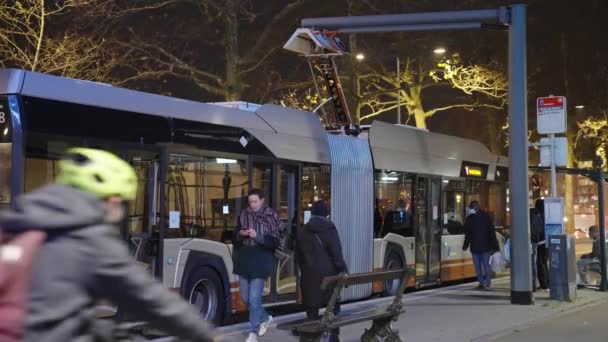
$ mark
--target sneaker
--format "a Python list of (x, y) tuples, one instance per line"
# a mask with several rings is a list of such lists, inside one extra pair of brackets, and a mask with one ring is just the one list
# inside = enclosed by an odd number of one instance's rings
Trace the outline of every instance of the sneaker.
[(258, 342), (257, 335), (255, 333), (251, 332), (250, 334), (249, 332), (248, 339), (247, 337), (246, 342)]
[(480, 290), (484, 290), (485, 288), (485, 286), (480, 284), (480, 285), (477, 286), (473, 289)]
[(263, 336), (266, 333), (272, 322), (273, 318), (271, 315), (268, 315), (268, 319), (260, 324), (259, 335), (259, 336)]

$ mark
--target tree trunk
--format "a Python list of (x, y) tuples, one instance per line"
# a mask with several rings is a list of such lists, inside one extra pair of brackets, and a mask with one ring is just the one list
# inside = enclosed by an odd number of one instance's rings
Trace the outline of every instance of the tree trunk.
[(225, 46), (225, 61), (226, 59), (224, 90), (226, 101), (236, 101), (241, 100), (242, 87), (239, 72), (239, 55), (238, 24), (238, 19), (237, 15), (238, 11), (238, 1), (231, 1), (232, 11), (224, 17), (224, 22), (225, 30), (224, 34)]
[(40, 8), (39, 21), (39, 30), (34, 59), (31, 67), (31, 71), (38, 71), (38, 64), (40, 56), (40, 52), (42, 47), (42, 43), (44, 38), (46, 16), (44, 0), (40, 0), (39, 4)]
[(488, 147), (492, 153), (501, 155), (503, 151), (500, 136), (501, 126), (500, 121), (498, 115), (499, 115), (498, 111), (488, 110), (486, 115), (487, 119), (486, 124), (488, 136)]
[[(420, 86), (414, 86), (409, 89), (410, 98), (414, 105), (410, 107), (408, 105), (408, 112), (413, 110), (413, 115), (415, 120), (416, 128), (427, 129), (426, 121), (427, 117), (426, 112), (425, 112), (422, 104), (421, 91), (422, 90)], [(411, 111), (409, 114), (412, 115)]]
[(414, 117), (417, 129), (418, 128), (423, 129), (427, 129), (426, 120), (427, 117), (425, 112), (423, 111), (421, 107), (416, 107), (414, 110)]

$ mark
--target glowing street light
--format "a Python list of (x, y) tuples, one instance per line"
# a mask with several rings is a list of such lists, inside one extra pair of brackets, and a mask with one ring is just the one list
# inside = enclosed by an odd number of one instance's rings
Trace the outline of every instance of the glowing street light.
[(446, 51), (446, 49), (444, 48), (435, 48), (437, 49), (433, 50), (433, 53), (440, 55), (438, 54), (444, 54)]
[(358, 61), (361, 61), (365, 59), (365, 55), (362, 53), (357, 53), (355, 57)]

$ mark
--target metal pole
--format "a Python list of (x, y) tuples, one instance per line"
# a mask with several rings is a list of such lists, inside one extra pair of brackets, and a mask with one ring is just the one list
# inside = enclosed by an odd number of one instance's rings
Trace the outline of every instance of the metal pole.
[(511, 25), (509, 33), (509, 128), (510, 146), (509, 150), (510, 164), (509, 172), (510, 180), (510, 206), (512, 255), (511, 290), (511, 303), (529, 305), (534, 303), (532, 292), (532, 277), (528, 201), (528, 153), (527, 130), (527, 84), (526, 53), (526, 7), (522, 5), (513, 5), (511, 9)]
[(405, 25), (397, 25), (371, 26), (338, 28), (334, 29), (339, 33), (347, 34), (348, 33), (375, 33), (398, 32), (423, 31), (461, 30), (472, 29), (478, 29), (482, 28), (483, 24), (479, 22), (467, 22), (465, 23), (427, 24)]
[(503, 17), (506, 8), (502, 7), (497, 9), (462, 11), (453, 11), (399, 14), (335, 17), (313, 18), (306, 18), (302, 20), (302, 27), (311, 28), (321, 28), (330, 30), (340, 28), (399, 25), (410, 25), (436, 23), (444, 23), (442, 24), (470, 22), (499, 23), (504, 22)]
[(606, 253), (606, 237), (605, 224), (604, 201), (604, 196), (603, 165), (603, 161), (598, 157), (597, 167), (598, 197), (598, 201), (600, 240), (600, 266), (601, 276), (600, 287), (600, 291), (604, 292), (608, 290), (607, 266)]
[(400, 86), (400, 61), (398, 56), (396, 59), (396, 63), (397, 83), (397, 124), (401, 124), (401, 110), (400, 91), (401, 87)]
[(550, 154), (551, 162), (550, 166), (551, 170), (551, 196), (554, 198), (558, 197), (557, 196), (557, 192), (556, 187), (557, 189), (556, 168), (555, 155), (556, 150), (555, 143), (555, 134), (550, 134)]

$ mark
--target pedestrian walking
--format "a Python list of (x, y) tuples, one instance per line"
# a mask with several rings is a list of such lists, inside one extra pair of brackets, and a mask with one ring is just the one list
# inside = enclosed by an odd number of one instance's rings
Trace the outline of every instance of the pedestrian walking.
[[(56, 183), (48, 185), (20, 197), (15, 203), (15, 208), (0, 212), (0, 225), (2, 232), (14, 235), (16, 240), (25, 236), (40, 235), (35, 253), (30, 249), (22, 254), (36, 254), (27, 260), (29, 275), (19, 274), (21, 288), (3, 288), (1, 280), (8, 275), (0, 272), (5, 277), (0, 277), (0, 341), (46, 342), (67, 341), (96, 341), (101, 337), (95, 321), (95, 304), (97, 299), (107, 299), (118, 304), (136, 318), (153, 322), (156, 328), (189, 341), (217, 341), (212, 326), (200, 318), (194, 308), (177, 295), (165, 289), (146, 272), (132, 261), (126, 244), (120, 240), (118, 226), (127, 216), (125, 203), (134, 200), (137, 193), (137, 179), (135, 171), (127, 162), (106, 151), (86, 148), (72, 148), (59, 160)], [(0, 257), (0, 271), (11, 262), (20, 262), (19, 258), (12, 259)], [(15, 251), (16, 245), (9, 250)]]
[(479, 284), (476, 289), (491, 289), (491, 281), (490, 258), (493, 253), (499, 251), (499, 248), (494, 225), (489, 215), (481, 209), (478, 201), (472, 201), (469, 206), (469, 213), (465, 220), (464, 229), (465, 227), (465, 240), (463, 246), (463, 250), (470, 249), (472, 254), (476, 273)]
[(273, 270), (274, 260), (274, 251), (277, 246), (282, 223), (277, 213), (265, 203), (264, 193), (259, 189), (252, 189), (248, 195), (248, 201), (249, 207), (241, 211), (236, 225), (234, 245), (235, 249), (234, 274), (239, 275), (240, 287), (240, 294), (243, 301), (247, 306), (249, 311), (250, 332), (246, 342), (256, 342), (259, 336), (263, 336), (272, 322), (273, 317), (267, 313), (263, 307), (262, 300), (265, 282), (270, 276)]
[[(298, 237), (297, 256), (301, 272), (302, 303), (306, 309), (307, 317), (312, 320), (319, 319), (319, 309), (327, 305), (331, 295), (331, 291), (321, 291), (321, 282), (325, 277), (347, 272), (347, 267), (343, 257), (341, 244), (336, 227), (329, 218), (329, 209), (326, 201), (321, 200), (313, 203), (311, 210), (311, 219), (302, 229)], [(331, 331), (329, 340), (333, 342), (339, 341), (339, 328)], [(337, 304), (334, 309), (334, 314), (339, 313), (341, 307)]]

